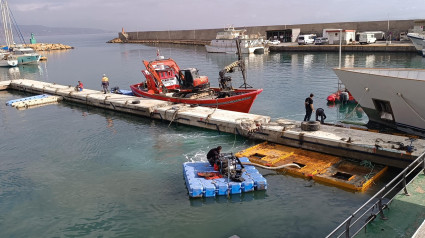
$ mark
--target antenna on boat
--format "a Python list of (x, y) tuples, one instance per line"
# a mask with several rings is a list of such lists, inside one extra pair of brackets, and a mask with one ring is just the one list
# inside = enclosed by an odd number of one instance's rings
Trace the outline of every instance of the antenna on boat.
[(241, 48), (240, 43), (241, 43), (240, 39), (237, 38), (236, 41), (237, 52), (238, 56), (239, 66), (242, 72), (242, 74), (244, 82), (239, 88), (240, 88), (244, 87), (245, 89), (247, 88), (251, 88), (253, 87), (246, 83), (246, 73), (245, 64), (243, 60), (242, 59)]

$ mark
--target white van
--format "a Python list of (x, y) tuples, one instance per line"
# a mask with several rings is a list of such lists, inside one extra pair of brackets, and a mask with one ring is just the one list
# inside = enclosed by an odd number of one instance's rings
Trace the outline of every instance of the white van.
[(360, 33), (359, 36), (359, 43), (362, 44), (366, 44), (375, 43), (377, 39), (376, 39), (374, 34), (372, 33)]
[(300, 45), (313, 44), (316, 37), (316, 35), (314, 34), (310, 34), (308, 35), (299, 35), (298, 38), (298, 44)]

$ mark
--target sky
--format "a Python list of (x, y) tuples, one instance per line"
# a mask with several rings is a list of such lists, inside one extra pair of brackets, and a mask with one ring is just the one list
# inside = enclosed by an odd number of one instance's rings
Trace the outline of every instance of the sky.
[(402, 20), (421, 19), (425, 18), (425, 0), (350, 0), (317, 0), (313, 1), (307, 0), (302, 1), (290, 0), (9, 0), (8, 4), (16, 20), (19, 25), (41, 25), (51, 27), (66, 27), (95, 28), (119, 32), (123, 26), (126, 31), (153, 31), (222, 28), (231, 25), (237, 27), (318, 23), (391, 20)]

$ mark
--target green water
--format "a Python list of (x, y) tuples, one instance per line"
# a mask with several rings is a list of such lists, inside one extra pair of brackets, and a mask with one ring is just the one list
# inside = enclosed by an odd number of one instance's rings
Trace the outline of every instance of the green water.
[[(206, 161), (205, 156), (210, 148), (222, 145), (225, 152), (236, 152), (258, 143), (234, 135), (174, 124), (163, 123), (159, 121), (65, 102), (27, 110), (18, 110), (4, 105), (6, 101), (30, 95), (15, 91), (0, 91), (0, 237), (228, 237), (235, 235), (242, 237), (324, 237), (392, 177), (392, 172), (377, 182), (367, 193), (355, 193), (280, 173), (260, 170), (268, 182), (268, 190), (232, 196), (207, 199), (189, 199), (182, 174), (182, 163), (188, 161)], [(329, 121), (336, 121), (350, 114), (349, 108), (327, 107), (325, 97), (336, 90), (337, 79), (331, 68), (338, 63), (338, 55), (333, 53), (278, 53), (246, 56), (249, 82), (252, 86), (264, 88), (252, 108), (251, 113), (301, 120), (304, 116), (303, 103), (310, 92), (315, 92), (315, 106), (325, 108)], [(14, 69), (0, 69), (1, 80), (16, 78), (29, 78), (75, 86), (80, 79), (88, 89), (100, 89), (100, 78), (103, 73), (107, 74), (112, 85), (128, 90), (128, 85), (141, 80), (142, 59), (154, 59), (158, 45), (124, 45), (103, 43), (115, 36), (109, 35), (91, 35), (38, 39), (39, 42), (58, 42), (73, 45), (75, 50), (45, 53), (49, 60), (37, 66), (27, 66)], [(236, 60), (236, 56), (223, 54), (207, 54), (202, 46), (160, 45), (161, 53), (176, 60), (182, 68), (195, 67), (209, 77), (212, 85), (217, 85), (218, 71), (226, 65)], [(424, 59), (414, 54), (343, 54), (343, 63), (348, 66), (393, 67), (423, 67)], [(357, 122), (367, 122), (367, 116), (354, 113), (348, 117)], [(241, 77), (234, 73), (236, 87)]]

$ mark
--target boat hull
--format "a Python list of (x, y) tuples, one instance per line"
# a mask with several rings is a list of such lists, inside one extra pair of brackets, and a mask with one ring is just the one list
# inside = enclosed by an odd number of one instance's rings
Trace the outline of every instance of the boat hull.
[(418, 52), (419, 53), (423, 55), (423, 52), (425, 48), (425, 35), (423, 35), (416, 33), (409, 33), (407, 36), (410, 38), (413, 43), (414, 46)]
[[(132, 91), (136, 96), (154, 99), (172, 102), (175, 103), (189, 104), (202, 106), (222, 109), (227, 110), (247, 113), (250, 111), (251, 107), (257, 96), (259, 94), (264, 90), (262, 89), (235, 89), (236, 95), (224, 98), (208, 99), (192, 99), (173, 97), (168, 94), (156, 94), (149, 92), (143, 88), (143, 82), (138, 84), (132, 85), (130, 87)], [(219, 88), (210, 88), (215, 91), (219, 91)]]
[(18, 61), (16, 60), (0, 60), (0, 67), (14, 67), (18, 65)]
[(425, 135), (425, 105), (422, 101), (422, 96), (425, 89), (425, 70), (421, 69), (377, 69), (344, 68), (340, 69), (334, 69), (335, 73), (358, 102), (368, 116), (370, 121), (392, 127), (412, 134)]
[(18, 63), (19, 65), (32, 64), (38, 64), (38, 63), (40, 59), (40, 55), (22, 55), (17, 57)]
[[(233, 54), (237, 53), (237, 51), (236, 47), (222, 47), (206, 45), (206, 49), (208, 53), (228, 53)], [(245, 54), (254, 53), (264, 53), (265, 50), (264, 47), (250, 47), (248, 48), (243, 48), (241, 49), (241, 53)]]

